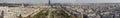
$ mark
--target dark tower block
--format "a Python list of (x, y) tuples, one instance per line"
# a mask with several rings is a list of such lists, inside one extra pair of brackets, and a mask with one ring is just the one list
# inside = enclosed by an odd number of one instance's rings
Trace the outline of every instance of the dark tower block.
[(49, 0), (48, 0), (48, 4), (51, 5), (51, 1)]

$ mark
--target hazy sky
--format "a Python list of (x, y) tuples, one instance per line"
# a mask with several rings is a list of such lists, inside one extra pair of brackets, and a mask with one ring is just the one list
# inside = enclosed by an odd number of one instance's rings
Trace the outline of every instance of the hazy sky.
[[(120, 3), (120, 0), (50, 0), (54, 3)], [(39, 3), (43, 3), (44, 2), (45, 3), (49, 1), (47, 0), (1, 0), (1, 2), (27, 2), (25, 3), (30, 2)]]

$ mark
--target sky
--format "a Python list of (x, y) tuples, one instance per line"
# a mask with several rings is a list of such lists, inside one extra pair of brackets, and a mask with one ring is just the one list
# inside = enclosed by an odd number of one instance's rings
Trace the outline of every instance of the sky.
[[(120, 3), (120, 0), (51, 0), (52, 3)], [(47, 3), (49, 1), (47, 0), (0, 0), (0, 2), (18, 2), (22, 3), (20, 2), (27, 3), (31, 2), (34, 3)]]

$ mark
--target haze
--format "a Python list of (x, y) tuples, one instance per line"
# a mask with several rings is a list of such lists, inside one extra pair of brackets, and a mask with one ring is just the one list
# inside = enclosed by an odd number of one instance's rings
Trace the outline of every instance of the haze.
[[(120, 3), (120, 0), (51, 0), (53, 4), (54, 3)], [(47, 3), (49, 1), (47, 0), (1, 0), (0, 2), (18, 2), (22, 3), (20, 2), (29, 3), (29, 2), (36, 3)]]

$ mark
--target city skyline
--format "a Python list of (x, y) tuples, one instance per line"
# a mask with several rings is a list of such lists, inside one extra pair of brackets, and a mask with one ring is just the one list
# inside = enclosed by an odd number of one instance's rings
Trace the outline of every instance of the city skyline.
[[(51, 0), (52, 3), (120, 3), (120, 0)], [(0, 2), (18, 2), (22, 3), (20, 2), (25, 3), (31, 3), (29, 2), (33, 3), (31, 2), (36, 3), (47, 3), (49, 1), (47, 0), (1, 0)]]

